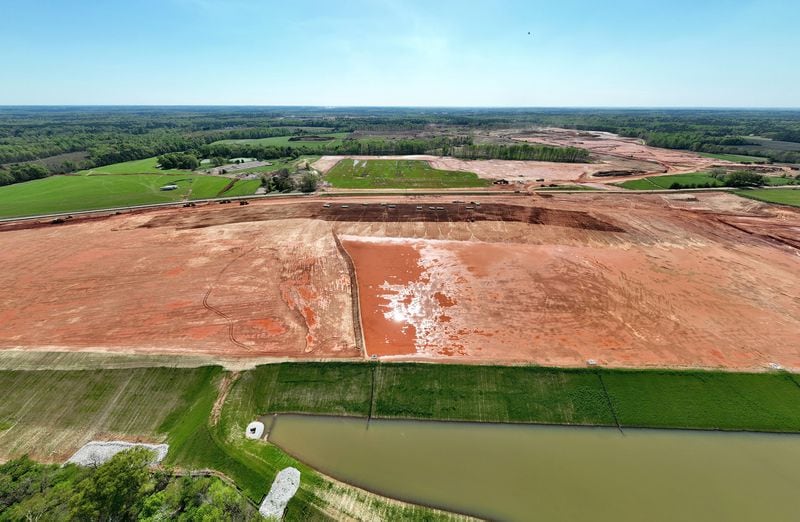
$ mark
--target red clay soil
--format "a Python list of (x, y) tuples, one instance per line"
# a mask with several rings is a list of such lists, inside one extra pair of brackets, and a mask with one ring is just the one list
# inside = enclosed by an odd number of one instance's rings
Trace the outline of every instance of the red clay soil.
[[(465, 224), (472, 229), (472, 239), (442, 240), (435, 236), (452, 238), (451, 225), (437, 231), (426, 228), (381, 231), (396, 238), (356, 235), (342, 236), (356, 266), (363, 310), (379, 308), (379, 313), (363, 315), (368, 353), (397, 360), (457, 360), (461, 362), (498, 362), (569, 366), (584, 365), (590, 359), (614, 367), (683, 367), (765, 369), (773, 362), (792, 369), (800, 369), (800, 277), (800, 256), (790, 242), (800, 240), (800, 216), (795, 212), (739, 217), (711, 212), (688, 213), (669, 209), (655, 197), (626, 200), (584, 197), (582, 206), (564, 194), (552, 205), (593, 207), (599, 220), (616, 223), (623, 232), (559, 226), (481, 222)], [(405, 327), (415, 334), (415, 355), (408, 355), (406, 343), (400, 352), (373, 341)], [(398, 263), (391, 261), (399, 250), (418, 253), (419, 277), (402, 284), (407, 275), (395, 279)], [(708, 201), (696, 200), (698, 208), (718, 205), (736, 197), (713, 195)], [(628, 204), (633, 204), (624, 214), (615, 210)], [(741, 224), (740, 228), (730, 227), (732, 219)], [(357, 225), (350, 225), (350, 232), (357, 232)], [(607, 215), (596, 212), (606, 206)]]
[(800, 212), (719, 193), (684, 195), (631, 195), (584, 193), (526, 197), (483, 197), (480, 204), (454, 203), (443, 197), (346, 198), (324, 208), (322, 199), (254, 202), (247, 206), (212, 205), (190, 209), (169, 209), (89, 220), (76, 219), (67, 224), (0, 231), (0, 349), (196, 354), (225, 358), (362, 358), (356, 342), (349, 266), (335, 241), (337, 235), (355, 265), (367, 355), (388, 359), (583, 366), (589, 358), (616, 367), (683, 367), (765, 369), (771, 362), (800, 371), (800, 250)]
[[(0, 347), (46, 350), (87, 350), (158, 353), (194, 353), (233, 357), (294, 356), (321, 357), (355, 357), (361, 355), (354, 343), (348, 269), (338, 253), (329, 224), (319, 220), (237, 223), (180, 230), (173, 226), (152, 225), (151, 221), (180, 211), (172, 210), (132, 216), (118, 216), (73, 224), (0, 233), (0, 286), (5, 290), (0, 297)], [(210, 207), (207, 212), (225, 212)]]

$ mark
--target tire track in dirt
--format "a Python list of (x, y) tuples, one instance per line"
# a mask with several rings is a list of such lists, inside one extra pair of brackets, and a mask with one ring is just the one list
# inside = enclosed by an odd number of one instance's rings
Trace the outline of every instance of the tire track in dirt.
[(225, 319), (228, 325), (228, 335), (229, 339), (232, 343), (245, 350), (250, 351), (251, 347), (247, 346), (236, 339), (234, 333), (235, 319), (208, 303), (208, 300), (215, 285), (219, 282), (226, 270), (236, 262), (246, 255), (252, 252), (257, 247), (254, 247), (241, 253), (223, 267), (218, 274), (215, 280), (206, 292), (202, 301), (203, 307), (208, 310)]

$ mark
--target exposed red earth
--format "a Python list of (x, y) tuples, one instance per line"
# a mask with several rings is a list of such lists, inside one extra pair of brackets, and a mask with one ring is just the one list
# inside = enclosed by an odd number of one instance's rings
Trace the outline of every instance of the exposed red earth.
[[(167, 209), (53, 225), (0, 228), (0, 286), (0, 349), (211, 355), (220, 359), (269, 357), (310, 358), (360, 358), (375, 355), (383, 359), (582, 366), (590, 359), (614, 367), (681, 367), (765, 369), (772, 363), (800, 370), (800, 212), (719, 193), (651, 195), (591, 194), (487, 197), (456, 204), (443, 197), (345, 198), (254, 202), (247, 206), (211, 205), (189, 209)], [(357, 280), (361, 321), (354, 321), (352, 280)], [(357, 340), (362, 324), (365, 352)]]

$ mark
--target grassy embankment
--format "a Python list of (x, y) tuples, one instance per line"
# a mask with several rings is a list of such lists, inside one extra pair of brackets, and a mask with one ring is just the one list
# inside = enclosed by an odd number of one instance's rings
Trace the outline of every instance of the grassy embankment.
[(751, 190), (740, 190), (735, 192), (737, 195), (748, 198), (770, 203), (774, 203), (800, 207), (800, 190), (796, 189), (776, 189), (764, 190), (755, 189)]
[(441, 365), (385, 364), (375, 366), (375, 388), (371, 407), (372, 383), (372, 366), (362, 364), (309, 364), (264, 365), (243, 375), (238, 386), (249, 388), (245, 395), (252, 398), (245, 416), (273, 412), (297, 412), (368, 416), (372, 408), (372, 417), (595, 425), (619, 425), (623, 427), (668, 427), (677, 428), (800, 432), (800, 387), (797, 376), (786, 373), (743, 374), (723, 372), (690, 371), (554, 369), (548, 368)]
[(468, 172), (440, 170), (433, 168), (427, 161), (413, 160), (360, 160), (344, 159), (336, 164), (326, 175), (325, 179), (335, 187), (340, 188), (368, 189), (375, 188), (423, 189), (446, 188), (483, 187), (490, 185), (490, 181), (479, 178), (476, 174)]
[[(218, 366), (191, 369), (144, 368), (115, 370), (31, 371), (0, 371), (0, 393), (5, 398), (0, 405), (0, 461), (28, 453), (40, 460), (63, 461), (78, 447), (90, 439), (113, 439), (166, 441), (171, 445), (166, 464), (185, 469), (211, 469), (224, 473), (254, 502), (260, 502), (278, 471), (289, 465), (299, 468), (302, 474), (301, 489), (288, 505), (286, 520), (311, 520), (379, 517), (384, 519), (445, 520), (454, 518), (445, 513), (380, 497), (328, 479), (293, 459), (274, 446), (244, 439), (244, 425), (251, 420), (241, 416), (242, 407), (224, 409), (218, 423), (213, 422), (212, 409), (225, 373)], [(253, 400), (246, 395), (251, 389), (234, 386), (229, 401), (236, 404), (249, 403)]]
[(263, 496), (277, 471), (290, 464), (298, 467), (304, 476), (299, 494), (289, 503), (288, 520), (332, 517), (378, 515), (388, 518), (437, 518), (445, 515), (428, 509), (392, 501), (331, 481), (271, 445), (243, 438), (245, 424), (267, 413), (292, 412), (399, 418), (616, 426), (800, 432), (800, 377), (786, 373), (745, 374), (693, 371), (637, 371), (438, 365), (341, 363), (284, 363), (242, 372), (231, 386), (217, 421), (211, 413), (222, 379), (232, 377), (217, 367), (190, 369), (145, 368), (130, 370), (57, 371), (0, 371), (0, 390), (5, 400), (0, 406), (0, 459), (33, 450), (39, 458), (62, 458), (58, 448), (74, 447), (89, 438), (125, 437), (169, 441), (168, 464), (192, 469), (211, 468), (228, 475), (255, 502)]
[[(237, 181), (230, 189), (226, 190), (232, 180), (228, 178), (194, 174), (190, 171), (157, 169), (155, 158), (145, 159), (100, 167), (71, 176), (55, 176), (33, 181), (0, 187), (0, 217), (11, 217), (62, 212), (70, 212), (127, 206), (174, 202), (226, 196), (230, 197), (253, 194), (260, 184), (258, 180)], [(174, 183), (179, 189), (161, 192), (160, 187)]]
[[(703, 186), (707, 184), (711, 187), (725, 187), (724, 182), (704, 172), (681, 174), (657, 176), (653, 176), (640, 179), (625, 181), (614, 185), (631, 190), (660, 190), (669, 189), (674, 182), (684, 187), (693, 186)], [(789, 184), (795, 180), (792, 179), (773, 176), (765, 176), (765, 180), (768, 185), (777, 186)]]
[(705, 157), (739, 163), (744, 163), (746, 164), (751, 163), (755, 164), (760, 163), (768, 163), (769, 161), (767, 158), (756, 156), (741, 155), (737, 154), (715, 153), (706, 153), (700, 152), (699, 155)]

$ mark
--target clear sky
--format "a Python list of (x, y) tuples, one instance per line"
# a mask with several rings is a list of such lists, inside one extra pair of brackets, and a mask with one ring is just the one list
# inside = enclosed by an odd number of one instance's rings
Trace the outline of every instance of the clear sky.
[(0, 104), (141, 104), (477, 106), (633, 106), (800, 107), (800, 0), (643, 0), (639, 1), (549, 0), (458, 0), (0, 0)]

